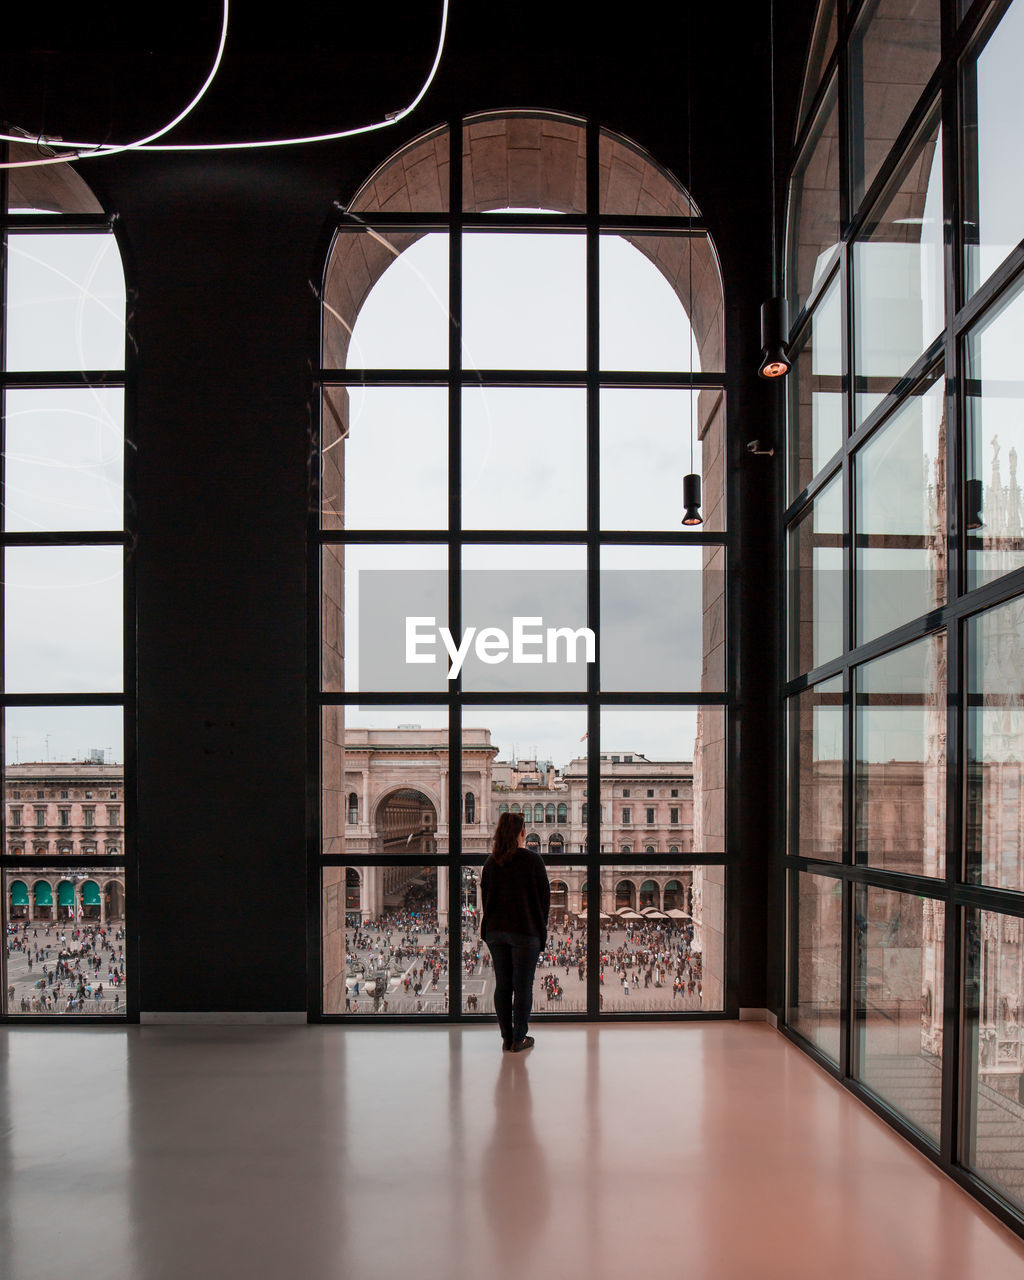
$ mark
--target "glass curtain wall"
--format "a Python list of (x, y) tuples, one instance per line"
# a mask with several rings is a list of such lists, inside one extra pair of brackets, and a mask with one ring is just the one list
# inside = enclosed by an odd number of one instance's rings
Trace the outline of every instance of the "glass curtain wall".
[[(480, 873), (501, 813), (523, 813), (528, 845), (543, 854), (552, 891), (549, 934), (537, 973), (535, 1014), (570, 1018), (721, 1015), (727, 1002), (725, 792), (727, 705), (725, 645), (724, 303), (715, 253), (699, 213), (678, 183), (639, 149), (593, 124), (538, 112), (459, 119), (413, 142), (369, 179), (337, 222), (323, 288), (320, 449), (312, 531), (320, 624), (315, 652), (321, 808), (315, 892), (322, 912), (317, 984), (309, 999), (325, 1016), (361, 1020), (493, 1017), (493, 976), (480, 932)], [(692, 470), (703, 477), (703, 526), (683, 529), (682, 476)]]
[[(967, 6), (872, 0), (861, 4), (823, 4), (809, 59), (791, 181), (787, 261), (795, 363), (788, 389), (787, 505), (789, 678), (785, 689), (789, 743), (786, 1027), (791, 1035), (1018, 1231), (1024, 1229), (1024, 853), (1020, 838), (1024, 747), (1024, 513), (1017, 474), (1024, 342), (1024, 192), (1013, 154), (1024, 123), (1016, 64), (1024, 36), (1024, 0)], [(821, 164), (825, 120), (835, 124), (837, 163)], [(819, 37), (836, 14), (837, 37), (828, 57)], [(836, 209), (841, 233), (830, 243)]]
[[(120, 1018), (137, 1013), (126, 928), (126, 905), (132, 901), (131, 860), (124, 847), (132, 808), (126, 781), (131, 653), (127, 641), (125, 465), (125, 286), (120, 256), (109, 220), (80, 176), (65, 165), (28, 164), (0, 171), (3, 246), (2, 379), (2, 576), (3, 684), (2, 711), (3, 839), (0, 860), (4, 941), (1, 1009), (5, 1018)], [(16, 164), (45, 158), (34, 144), (11, 143), (4, 158)]]

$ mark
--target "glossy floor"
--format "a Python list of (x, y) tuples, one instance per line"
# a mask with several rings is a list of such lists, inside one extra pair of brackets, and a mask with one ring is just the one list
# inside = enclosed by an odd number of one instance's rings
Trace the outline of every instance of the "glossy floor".
[(0, 1273), (8, 1280), (203, 1280), (214, 1277), (434, 1280), (493, 1277), (725, 1280), (748, 1278), (995, 1280), (1024, 1275), (1024, 1245), (783, 1038), (763, 1024), (715, 1023), (698, 1026), (536, 1027), (537, 1047), (525, 1055), (502, 1054), (496, 1031), (483, 1028), (9, 1028), (1, 1030), (3, 1195), (0, 1201)]

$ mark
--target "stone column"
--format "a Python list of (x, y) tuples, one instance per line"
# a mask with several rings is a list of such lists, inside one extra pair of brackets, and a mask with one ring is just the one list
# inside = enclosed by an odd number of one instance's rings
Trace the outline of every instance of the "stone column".
[(442, 932), (449, 924), (448, 901), (448, 868), (439, 866), (436, 868), (437, 886), (437, 903), (438, 925)]

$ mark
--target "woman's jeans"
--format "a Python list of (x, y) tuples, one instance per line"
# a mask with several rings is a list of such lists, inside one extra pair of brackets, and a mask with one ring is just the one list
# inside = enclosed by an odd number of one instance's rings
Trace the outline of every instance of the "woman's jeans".
[(527, 1034), (530, 1014), (532, 1010), (534, 976), (541, 949), (541, 940), (535, 936), (500, 931), (491, 933), (486, 940), (491, 954), (495, 978), (494, 1005), (503, 1040), (514, 1044), (520, 1042)]

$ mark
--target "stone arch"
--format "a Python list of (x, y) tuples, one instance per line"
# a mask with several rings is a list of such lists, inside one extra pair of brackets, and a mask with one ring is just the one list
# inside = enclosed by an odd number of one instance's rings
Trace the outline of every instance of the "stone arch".
[(407, 852), (411, 855), (435, 852), (440, 810), (439, 797), (428, 787), (397, 785), (389, 788), (374, 799), (370, 816), (370, 823), (374, 838), (384, 852)]
[(656, 881), (649, 879), (640, 884), (639, 901), (640, 909), (651, 907), (660, 910), (660, 900), (661, 896), (659, 887)]
[(124, 918), (124, 888), (119, 880), (108, 880), (104, 887), (105, 913), (107, 921), (120, 920)]
[(637, 886), (631, 879), (621, 879), (615, 884), (614, 895), (614, 909), (618, 911), (626, 908), (635, 911), (637, 906)]
[[(466, 118), (463, 129), (463, 183), (465, 212), (481, 212), (511, 207), (577, 214), (585, 212), (585, 123), (580, 119), (541, 111), (485, 112)], [(373, 287), (398, 256), (426, 234), (427, 230), (388, 230), (386, 235), (354, 224), (352, 229), (339, 229), (332, 244), (324, 277), (322, 359), (325, 367), (345, 369), (356, 319)], [(624, 238), (659, 270), (690, 317), (700, 369), (705, 372), (724, 370), (724, 292), (718, 256), (709, 236), (622, 234)], [(441, 127), (414, 140), (383, 163), (354, 196), (347, 209), (367, 218), (378, 212), (436, 213), (446, 213), (450, 148), (447, 130)], [(599, 211), (659, 217), (698, 217), (700, 212), (679, 181), (630, 138), (601, 129), (599, 149)], [(324, 527), (343, 527), (343, 451), (332, 447), (348, 434), (348, 398), (343, 388), (334, 388), (322, 422), (322, 494)], [(698, 435), (705, 444), (705, 509), (710, 515), (724, 487), (716, 473), (711, 485), (708, 465), (722, 455), (724, 424), (721, 391), (705, 389), (698, 396)]]
[(557, 879), (550, 882), (551, 897), (550, 904), (550, 911), (552, 920), (559, 923), (563, 921), (567, 912), (568, 898), (568, 888), (565, 881)]
[(540, 837), (535, 831), (526, 836), (526, 846), (535, 851), (539, 851), (541, 847), (541, 842)]

